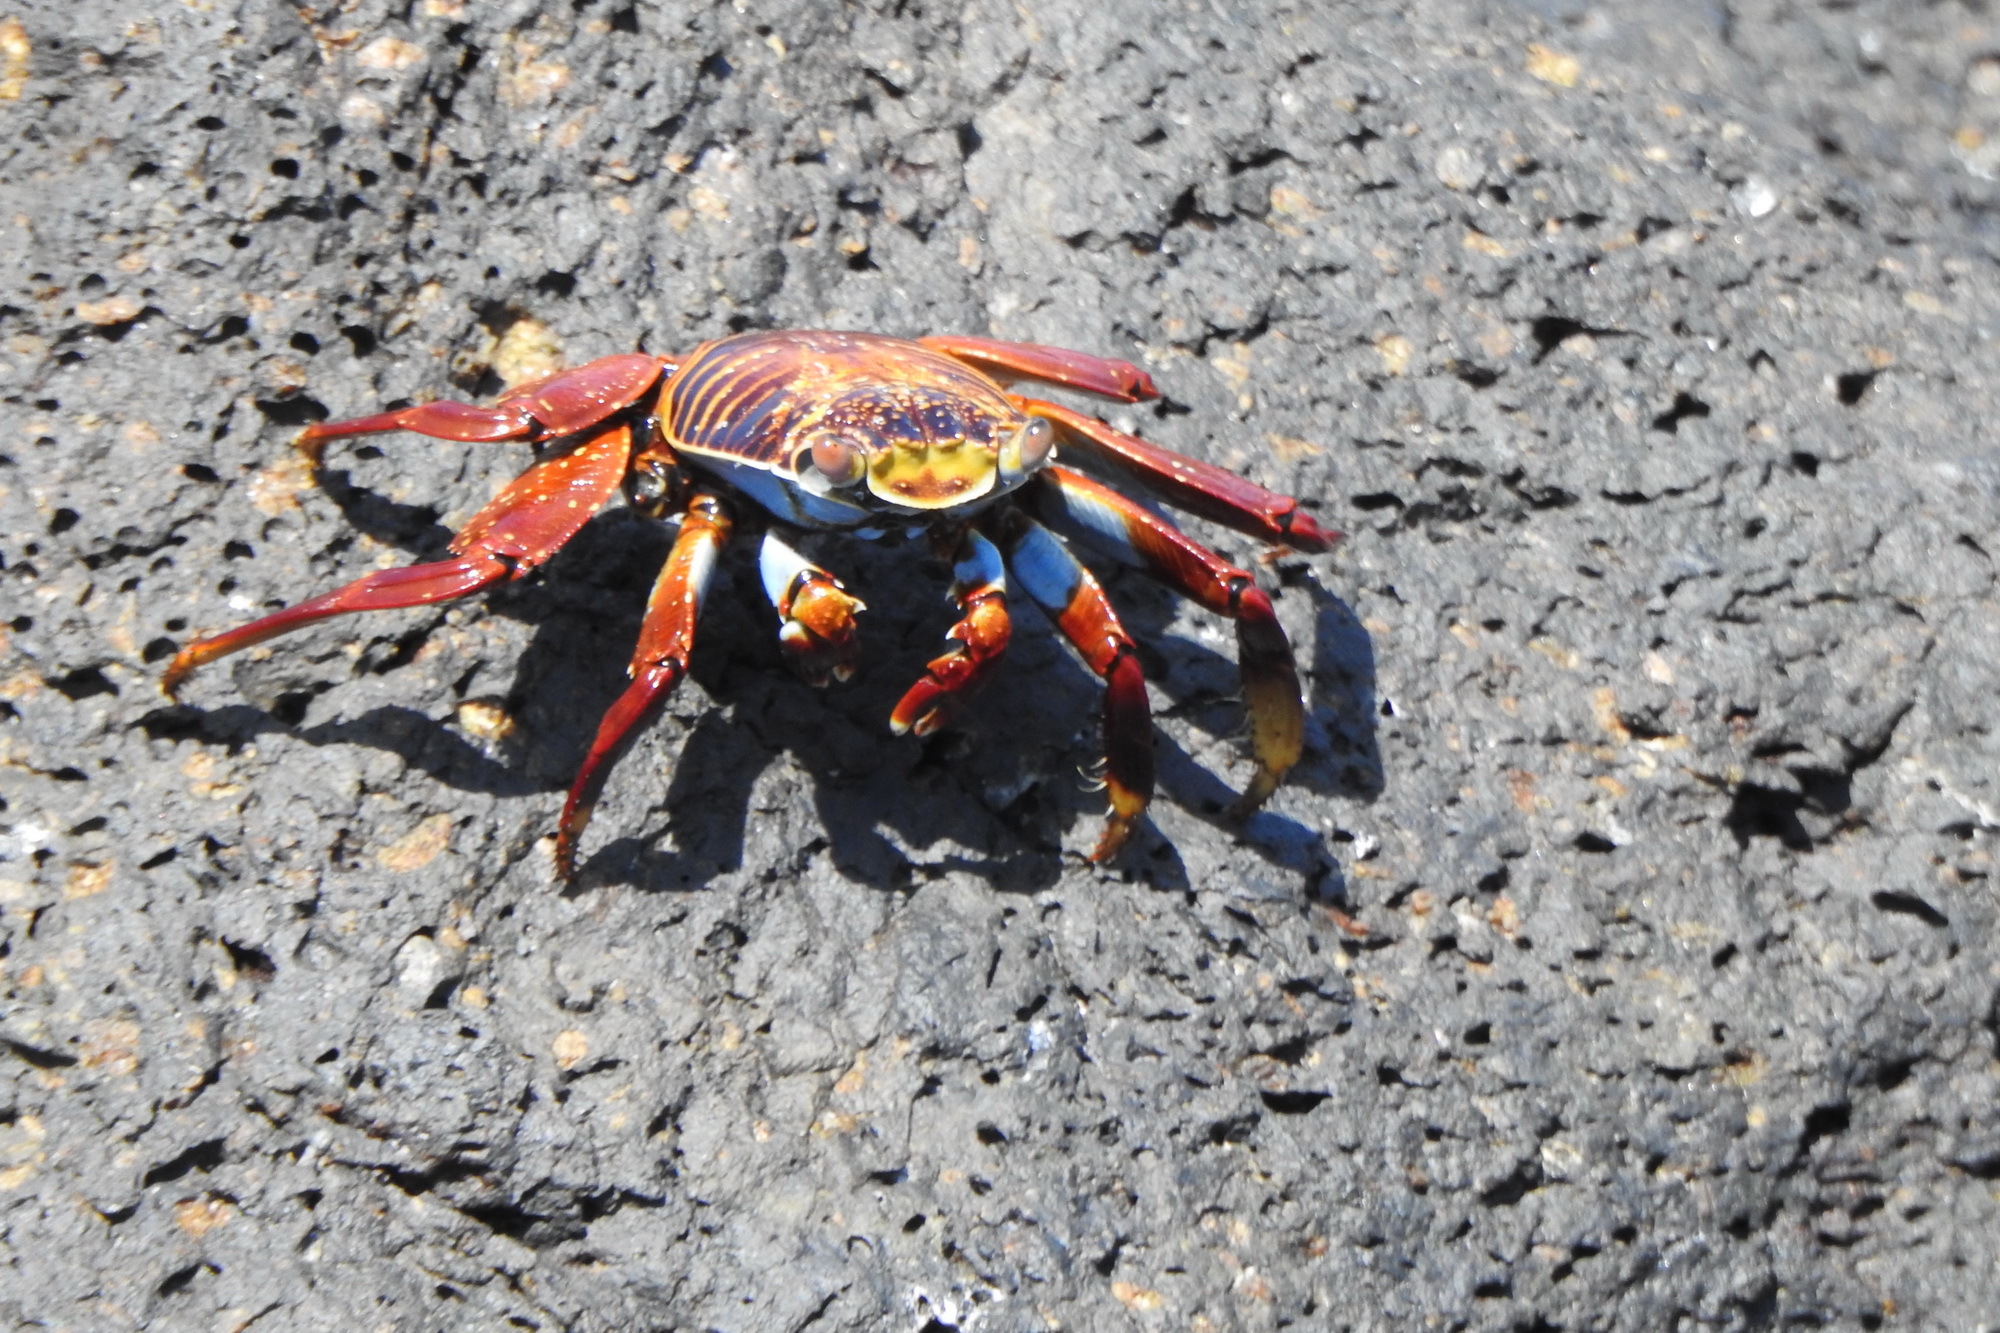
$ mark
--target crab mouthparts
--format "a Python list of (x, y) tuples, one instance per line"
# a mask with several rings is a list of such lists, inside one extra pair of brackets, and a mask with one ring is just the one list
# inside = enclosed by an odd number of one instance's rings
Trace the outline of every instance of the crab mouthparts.
[(881, 451), (868, 463), (867, 486), (874, 495), (893, 504), (916, 509), (941, 509), (980, 498), (993, 489), (998, 473), (998, 460), (993, 450), (961, 441), (949, 441), (934, 445), (899, 444)]

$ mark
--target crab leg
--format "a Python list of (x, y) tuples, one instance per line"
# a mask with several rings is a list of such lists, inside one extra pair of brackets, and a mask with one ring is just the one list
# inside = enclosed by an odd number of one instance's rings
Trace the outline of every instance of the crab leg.
[(964, 336), (946, 335), (919, 338), (919, 343), (952, 357), (1006, 384), (1022, 378), (1078, 389), (1127, 402), (1155, 399), (1161, 396), (1146, 372), (1127, 362), (1102, 358), (1066, 349)]
[(1114, 490), (1067, 468), (1054, 465), (1041, 474), (1029, 495), (1038, 515), (1061, 531), (1074, 534), (1235, 623), (1239, 647), (1239, 662), (1257, 771), (1233, 812), (1248, 814), (1267, 799), (1302, 752), (1304, 724), (1302, 693), (1292, 650), (1269, 597), (1245, 570), (1232, 566), (1164, 520)]
[(655, 718), (670, 693), (686, 674), (699, 612), (733, 522), (725, 504), (715, 493), (697, 490), (682, 518), (679, 534), (652, 591), (636, 650), (627, 671), (633, 681), (603, 716), (591, 747), (571, 787), (560, 819), (555, 856), (557, 874), (566, 881), (574, 877), (576, 849), (614, 763), (632, 738)]
[(1019, 409), (1048, 419), (1057, 426), (1060, 441), (1075, 446), (1081, 456), (1116, 466), (1138, 477), (1175, 506), (1265, 541), (1309, 552), (1327, 551), (1343, 534), (1323, 530), (1295, 499), (1268, 490), (1220, 468), (1119, 432), (1102, 421), (1052, 402), (1010, 395), (1010, 399)]
[(1150, 801), (1154, 784), (1152, 722), (1143, 675), (1133, 644), (1095, 578), (1050, 531), (1017, 510), (1005, 516), (1004, 540), (1010, 572), (1052, 619), (1086, 663), (1106, 684), (1104, 731), (1106, 766), (1104, 777), (1111, 809), (1092, 860), (1104, 863), (1117, 854)]
[(651, 355), (626, 354), (607, 357), (519, 386), (489, 408), (442, 400), (344, 421), (309, 425), (299, 436), (298, 446), (317, 464), (327, 440), (399, 430), (464, 442), (542, 439), (586, 430), (635, 402), (675, 367)]
[(350, 612), (418, 606), (456, 598), (509, 579), (519, 579), (548, 559), (583, 526), (623, 480), (632, 448), (631, 428), (621, 423), (565, 452), (537, 462), (511, 482), (455, 535), (449, 547), (457, 559), (378, 571), (334, 591), (237, 628), (189, 644), (176, 655), (162, 677), (162, 688), (171, 697), (194, 668), (317, 621)]
[(779, 644), (794, 668), (807, 683), (822, 688), (834, 679), (846, 681), (854, 674), (859, 657), (855, 617), (866, 605), (848, 593), (833, 575), (813, 563), (771, 531), (765, 533), (757, 559), (764, 588), (781, 621)]
[(984, 679), (1007, 645), (1012, 628), (1006, 602), (1006, 575), (1001, 555), (990, 540), (969, 528), (958, 541), (951, 594), (961, 610), (961, 618), (946, 634), (955, 643), (948, 651), (928, 664), (926, 674), (909, 689), (891, 712), (891, 728), (897, 734), (929, 735), (942, 725), (958, 702)]

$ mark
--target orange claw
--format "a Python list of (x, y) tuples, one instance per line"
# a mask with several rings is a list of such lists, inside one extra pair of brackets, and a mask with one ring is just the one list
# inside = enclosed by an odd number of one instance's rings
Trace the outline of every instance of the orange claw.
[(963, 615), (945, 635), (955, 646), (928, 664), (925, 675), (909, 689), (891, 712), (891, 728), (897, 734), (929, 735), (942, 725), (959, 702), (982, 682), (1009, 643), (1012, 623), (1007, 609), (1004, 564), (996, 547), (982, 534), (968, 529), (961, 537), (956, 556), (952, 594)]
[(779, 643), (798, 676), (816, 688), (851, 677), (859, 661), (859, 643), (856, 618), (866, 605), (848, 592), (834, 576), (791, 547), (774, 529), (765, 531), (758, 558), (760, 576), (780, 622)]
[(814, 570), (818, 577), (806, 577), (781, 612), (787, 618), (780, 632), (780, 644), (803, 679), (814, 686), (823, 686), (831, 680), (849, 681), (860, 662), (856, 615), (866, 607), (829, 576)]

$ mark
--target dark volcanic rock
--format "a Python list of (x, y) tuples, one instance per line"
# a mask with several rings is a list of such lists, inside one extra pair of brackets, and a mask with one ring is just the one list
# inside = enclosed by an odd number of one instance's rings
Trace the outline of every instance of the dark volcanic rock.
[[(1984, 1328), (2000, 1308), (2000, 974), (1993, 853), (2000, 826), (2000, 449), (1994, 441), (2000, 30), (1979, 6), (1710, 4), (903, 4), (36, 0), (0, 28), (0, 621), (0, 1311), (25, 1328)], [(783, 672), (748, 560), (725, 565), (690, 681), (613, 777), (574, 893), (553, 887), (544, 836), (625, 660), (666, 534), (614, 507), (534, 580), (456, 606), (339, 621), (207, 669), (171, 707), (156, 680), (178, 644), (378, 566), (432, 557), (527, 451), (395, 437), (334, 448), (319, 488), (288, 445), (301, 423), (425, 397), (486, 395), (534, 366), (778, 325), (995, 333), (1133, 358), (1168, 396), (1112, 418), (1297, 495), (1350, 539), (1332, 556), (1262, 566), (1310, 677), (1309, 754), (1266, 812), (1237, 828), (1220, 811), (1247, 773), (1228, 630), (1125, 574), (1110, 575), (1154, 680), (1163, 781), (1153, 821), (1114, 871), (1090, 867), (1097, 686), (1026, 611), (1009, 661), (952, 730), (924, 744), (887, 735), (885, 713), (949, 624), (942, 571), (913, 546), (833, 545), (826, 556), (870, 602), (866, 678), (820, 695)]]

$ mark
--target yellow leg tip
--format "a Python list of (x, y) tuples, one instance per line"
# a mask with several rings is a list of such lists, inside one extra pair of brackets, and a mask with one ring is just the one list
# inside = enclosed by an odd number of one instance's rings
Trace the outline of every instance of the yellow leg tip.
[(1124, 848), (1132, 831), (1133, 821), (1130, 817), (1114, 813), (1107, 818), (1098, 843), (1089, 858), (1091, 862), (1102, 865), (1114, 859)]
[(1285, 770), (1260, 767), (1243, 793), (1228, 809), (1229, 818), (1238, 819), (1247, 818), (1263, 805), (1281, 784)]

